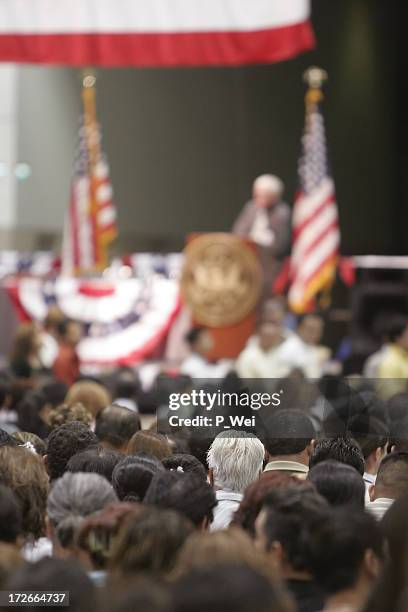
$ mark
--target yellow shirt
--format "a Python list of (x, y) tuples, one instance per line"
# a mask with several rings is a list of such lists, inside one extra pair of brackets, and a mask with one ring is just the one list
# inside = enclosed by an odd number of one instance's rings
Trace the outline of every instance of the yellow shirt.
[(390, 379), (385, 382), (379, 382), (379, 391), (384, 398), (388, 398), (397, 393), (407, 391), (408, 389), (408, 352), (402, 348), (394, 344), (390, 344), (385, 351), (378, 369), (378, 377), (384, 379)]

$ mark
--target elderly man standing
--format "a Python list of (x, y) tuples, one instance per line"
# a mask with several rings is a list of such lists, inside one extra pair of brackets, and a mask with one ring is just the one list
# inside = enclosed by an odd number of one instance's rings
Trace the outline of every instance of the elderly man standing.
[(261, 265), (263, 269), (264, 280), (263, 299), (270, 297), (273, 283), (279, 273), (285, 256), (289, 254), (291, 241), (291, 215), (290, 208), (282, 199), (284, 188), (283, 183), (277, 176), (266, 174), (260, 176), (254, 181), (252, 199), (245, 206), (233, 226), (233, 233), (251, 240), (257, 245)]

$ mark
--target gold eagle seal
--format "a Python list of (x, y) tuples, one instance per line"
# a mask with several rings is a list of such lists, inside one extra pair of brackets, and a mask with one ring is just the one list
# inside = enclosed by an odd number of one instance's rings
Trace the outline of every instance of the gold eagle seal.
[(200, 236), (192, 240), (190, 244), (184, 249), (185, 261), (182, 274), (181, 289), (184, 300), (191, 307), (194, 319), (202, 325), (213, 327), (223, 327), (238, 323), (254, 309), (260, 297), (262, 282), (262, 274), (256, 253), (241, 239), (233, 235), (225, 233), (213, 233)]

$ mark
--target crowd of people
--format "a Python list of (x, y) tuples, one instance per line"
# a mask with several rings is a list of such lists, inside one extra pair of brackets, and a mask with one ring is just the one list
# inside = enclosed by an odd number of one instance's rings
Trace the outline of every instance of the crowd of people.
[[(284, 309), (276, 302), (267, 304), (257, 332), (234, 363), (212, 364), (207, 356), (211, 344), (208, 330), (192, 329), (187, 338), (193, 352), (175, 373), (160, 372), (150, 389), (142, 388), (136, 369), (122, 368), (96, 379), (82, 376), (76, 348), (82, 334), (79, 324), (64, 319), (58, 311), (51, 312), (43, 329), (27, 323), (18, 330), (8, 367), (0, 373), (0, 592), (69, 592), (69, 609), (81, 611), (129, 612), (136, 609), (148, 612), (281, 612), (404, 611), (408, 600), (408, 380), (399, 374), (392, 382), (392, 393), (382, 393), (373, 380), (361, 377), (348, 384), (327, 367), (330, 357), (321, 341), (324, 319), (311, 314), (289, 327)], [(218, 378), (225, 389), (240, 389), (247, 378), (263, 380), (277, 377), (294, 381), (294, 389), (284, 404), (267, 408), (267, 427), (260, 432), (255, 428), (229, 429), (213, 435), (209, 429), (162, 429), (160, 425), (168, 413), (170, 393), (193, 389), (200, 381)], [(393, 359), (408, 359), (404, 343), (408, 328), (398, 322), (377, 366), (390, 378)], [(298, 380), (319, 379), (310, 395), (302, 389), (299, 402)], [(38, 598), (28, 602), (33, 611), (42, 606)]]

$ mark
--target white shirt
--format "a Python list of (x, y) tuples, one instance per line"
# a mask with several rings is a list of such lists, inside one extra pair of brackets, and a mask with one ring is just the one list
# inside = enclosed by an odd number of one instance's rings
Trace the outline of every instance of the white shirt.
[(375, 484), (376, 479), (376, 475), (370, 474), (366, 472), (364, 472), (363, 478), (365, 486), (365, 505), (369, 504), (370, 502), (369, 492), (370, 488), (373, 484)]
[(218, 490), (216, 493), (217, 505), (214, 509), (214, 519), (210, 526), (210, 531), (222, 530), (228, 528), (233, 518), (234, 514), (238, 508), (243, 498), (243, 494), (225, 490)]
[(288, 373), (287, 365), (283, 364), (280, 358), (280, 348), (282, 344), (265, 351), (260, 347), (258, 338), (255, 341), (248, 344), (238, 357), (235, 366), (236, 371), (241, 378), (278, 378), (285, 377)]
[(211, 363), (200, 355), (196, 353), (193, 353), (183, 361), (180, 369), (181, 373), (190, 376), (191, 378), (206, 379), (211, 379), (216, 378), (223, 379), (231, 369), (230, 363), (224, 361), (214, 364)]
[(40, 360), (43, 367), (47, 369), (51, 369), (57, 357), (59, 351), (59, 347), (58, 343), (54, 337), (50, 334), (45, 331), (41, 333), (41, 345), (39, 355)]
[(374, 501), (366, 504), (366, 509), (376, 520), (380, 521), (383, 517), (389, 508), (391, 507), (395, 500), (388, 498), (378, 498)]
[(263, 247), (271, 247), (275, 240), (275, 233), (271, 228), (269, 223), (268, 212), (264, 208), (259, 208), (256, 212), (252, 227), (249, 233), (249, 236), (253, 242)]
[(296, 334), (292, 334), (283, 344), (280, 349), (280, 359), (290, 373), (294, 369), (301, 369), (307, 378), (320, 378), (322, 371), (322, 364), (319, 358), (319, 348), (306, 343)]

